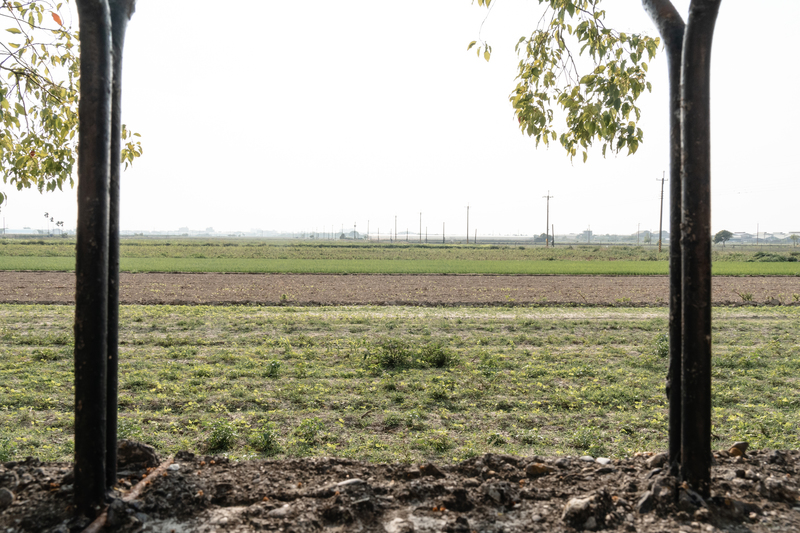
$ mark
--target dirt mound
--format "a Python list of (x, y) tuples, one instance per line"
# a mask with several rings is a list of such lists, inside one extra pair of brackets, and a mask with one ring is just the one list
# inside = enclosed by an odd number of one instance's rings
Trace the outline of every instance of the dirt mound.
[[(681, 486), (664, 471), (665, 455), (644, 454), (621, 460), (568, 457), (555, 458), (521, 457), (488, 454), (453, 465), (371, 464), (339, 458), (315, 458), (278, 461), (261, 460), (232, 463), (223, 457), (200, 457), (183, 451), (170, 464), (144, 482), (140, 496), (130, 501), (114, 499), (107, 512), (106, 531), (201, 532), (224, 531), (385, 531), (390, 533), (436, 531), (463, 532), (565, 531), (587, 530), (624, 531), (799, 531), (800, 525), (797, 484), (799, 452), (755, 451), (743, 457), (731, 457), (725, 452), (715, 453), (711, 498), (705, 499)], [(72, 479), (69, 464), (44, 464), (33, 458), (17, 463), (7, 463), (0, 468), (0, 524), (5, 532), (57, 532), (82, 531), (91, 520), (71, 517)], [(121, 470), (117, 498), (123, 498), (148, 471)]]

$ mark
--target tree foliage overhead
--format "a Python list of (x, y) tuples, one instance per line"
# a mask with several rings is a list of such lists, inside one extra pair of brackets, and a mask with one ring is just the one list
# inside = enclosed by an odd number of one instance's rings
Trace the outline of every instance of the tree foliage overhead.
[[(72, 174), (77, 152), (78, 106), (80, 79), (78, 46), (80, 36), (67, 22), (71, 16), (68, 4), (46, 0), (11, 1), (3, 0), (0, 6), (0, 19), (5, 25), (0, 27), (0, 122), (0, 166), (3, 182), (19, 189), (35, 187), (41, 192), (61, 190), (65, 182), (74, 185)], [(126, 167), (142, 154), (141, 143), (133, 137), (140, 137), (123, 126), (121, 161)], [(6, 196), (0, 191), (0, 205)]]
[[(603, 0), (537, 0), (547, 8), (530, 36), (520, 38), (515, 49), (520, 56), (517, 78), (518, 83), (510, 98), (522, 132), (547, 145), (557, 139), (573, 158), (581, 149), (584, 162), (588, 156), (588, 148), (596, 142), (601, 144), (604, 157), (608, 148), (616, 153), (627, 147), (628, 154), (634, 153), (643, 139), (643, 131), (637, 126), (640, 116), (636, 101), (645, 90), (651, 91), (650, 83), (646, 81), (647, 63), (655, 57), (661, 39), (641, 34), (625, 34), (605, 26), (606, 12), (599, 7)], [(555, 124), (554, 106), (562, 108), (566, 118), (564, 128)], [(586, 56), (594, 65), (584, 70), (577, 56)], [(491, 48), (484, 42), (484, 56), (488, 60)], [(479, 5), (489, 7), (492, 0), (477, 0)], [(469, 48), (478, 43), (471, 42)]]

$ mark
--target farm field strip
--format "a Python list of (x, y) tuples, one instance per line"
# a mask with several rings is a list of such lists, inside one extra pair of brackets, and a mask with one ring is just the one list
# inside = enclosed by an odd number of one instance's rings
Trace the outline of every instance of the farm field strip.
[[(668, 275), (668, 265), (667, 261), (633, 261), (625, 260), (603, 261), (568, 260), (417, 260), (409, 259), (390, 260), (370, 259), (289, 259), (215, 258), (208, 259), (186, 258), (124, 258), (120, 259), (120, 270), (126, 272), (170, 272), (197, 273), (202, 272), (233, 273), (296, 273), (319, 274), (485, 274), (508, 275), (608, 275), (629, 276)], [(800, 276), (800, 262), (739, 262), (728, 261), (713, 263), (712, 274), (719, 276)], [(73, 271), (75, 267), (74, 257), (0, 256), (0, 270), (17, 271)]]
[[(125, 306), (121, 307), (120, 436), (148, 442), (166, 454), (181, 450), (227, 453), (234, 458), (262, 456), (341, 456), (376, 461), (456, 461), (488, 451), (513, 454), (621, 456), (663, 449), (666, 442), (665, 351), (666, 309), (561, 308), (279, 307), (217, 306)], [(713, 415), (715, 447), (737, 440), (748, 440), (754, 448), (794, 449), (800, 446), (800, 309), (796, 307), (714, 308), (714, 382)], [(44, 460), (68, 460), (72, 453), (72, 306), (0, 305), (0, 462), (35, 454)]]
[[(285, 305), (306, 306), (329, 305), (513, 306), (666, 306), (669, 299), (668, 276), (514, 276), (492, 275), (382, 275), (207, 273), (124, 273), (120, 275), (120, 301), (125, 304), (166, 305), (209, 304), (242, 305)], [(712, 279), (712, 296), (714, 305), (800, 305), (800, 278), (791, 276), (717, 276)], [(0, 271), (0, 302), (20, 304), (74, 304), (75, 273), (46, 271)]]

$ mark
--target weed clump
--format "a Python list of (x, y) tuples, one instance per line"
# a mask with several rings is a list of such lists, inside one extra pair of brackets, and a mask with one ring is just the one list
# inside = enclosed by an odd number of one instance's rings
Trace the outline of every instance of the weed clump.
[(455, 444), (452, 438), (443, 430), (432, 430), (427, 433), (424, 445), (424, 447), (428, 448), (435, 452), (443, 453), (453, 448)]
[(280, 367), (280, 362), (276, 360), (270, 360), (266, 365), (262, 376), (266, 378), (272, 378), (274, 379), (279, 377)]
[(15, 455), (17, 450), (15, 449), (14, 444), (11, 438), (4, 438), (0, 440), (0, 463), (11, 461)]
[(450, 350), (441, 342), (435, 342), (424, 345), (420, 349), (420, 360), (427, 365), (436, 368), (442, 368), (451, 366), (454, 362), (455, 358), (451, 350)]
[(669, 336), (666, 334), (658, 334), (653, 343), (653, 352), (657, 357), (665, 358), (669, 356)]
[(229, 450), (234, 446), (237, 436), (236, 431), (232, 423), (226, 420), (221, 420), (214, 423), (210, 434), (206, 443), (207, 450), (210, 452), (223, 452)]
[(297, 440), (299, 447), (304, 448), (310, 448), (320, 443), (321, 433), (326, 427), (319, 417), (312, 417), (314, 418), (304, 419), (293, 431), (293, 435)]
[(281, 452), (281, 447), (278, 441), (278, 434), (277, 427), (274, 422), (269, 422), (254, 432), (250, 439), (250, 444), (252, 448), (269, 457), (274, 456)]
[(399, 339), (384, 339), (369, 347), (363, 358), (373, 370), (394, 370), (412, 368), (442, 368), (452, 366), (455, 361), (455, 357), (451, 350), (441, 341), (429, 342), (418, 347)]

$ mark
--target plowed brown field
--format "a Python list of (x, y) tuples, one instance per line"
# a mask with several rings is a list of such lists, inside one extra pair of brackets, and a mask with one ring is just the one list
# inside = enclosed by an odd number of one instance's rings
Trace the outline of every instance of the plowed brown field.
[[(668, 278), (664, 276), (503, 276), (487, 275), (362, 275), (290, 274), (150, 273), (121, 273), (120, 278), (122, 304), (212, 304), (305, 305), (548, 305), (566, 304), (593, 305), (668, 305)], [(716, 305), (740, 304), (746, 302), (760, 304), (797, 304), (800, 297), (800, 277), (715, 277), (713, 281), (713, 300)], [(74, 274), (61, 272), (19, 272), (1, 271), (0, 276), (0, 302), (71, 304), (74, 300)]]

